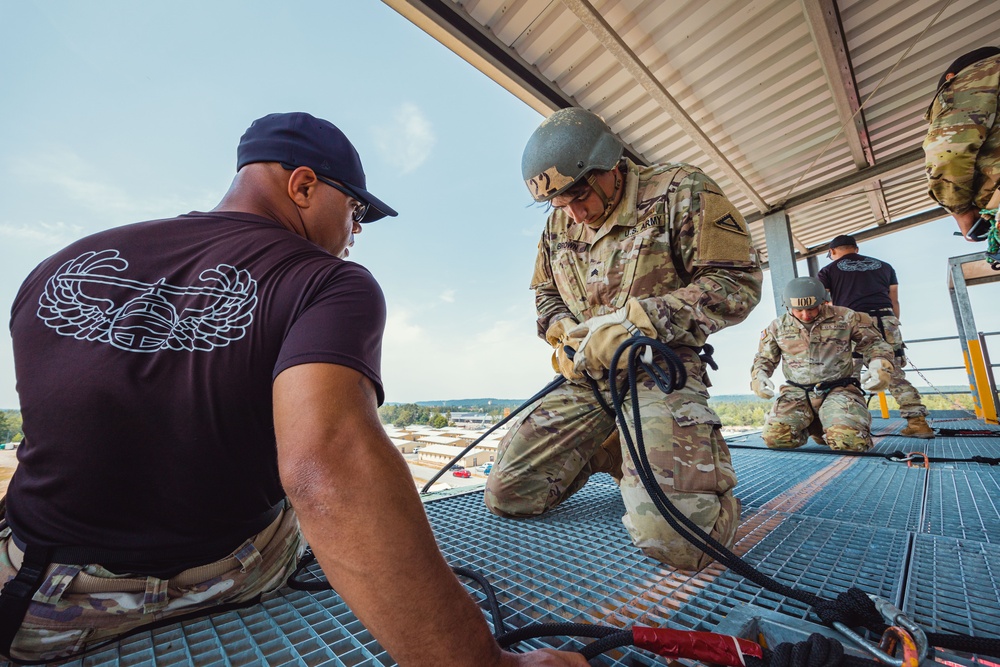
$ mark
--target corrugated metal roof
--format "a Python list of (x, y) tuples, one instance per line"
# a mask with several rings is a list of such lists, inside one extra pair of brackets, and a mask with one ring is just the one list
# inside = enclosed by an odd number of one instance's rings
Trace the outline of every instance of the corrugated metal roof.
[(575, 104), (600, 114), (636, 155), (647, 162), (689, 162), (702, 168), (717, 181), (749, 220), (758, 244), (763, 248), (762, 213), (786, 207), (796, 247), (802, 255), (818, 254), (833, 235), (868, 230), (867, 238), (939, 217), (945, 213), (926, 196), (920, 147), (926, 127), (922, 117), (945, 66), (968, 49), (994, 43), (1000, 31), (1000, 2), (991, 0), (705, 0), (698, 3), (645, 0), (383, 0), (542, 113)]

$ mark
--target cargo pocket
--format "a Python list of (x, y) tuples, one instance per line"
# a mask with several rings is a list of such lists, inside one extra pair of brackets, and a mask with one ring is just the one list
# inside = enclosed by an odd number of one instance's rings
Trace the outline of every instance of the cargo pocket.
[(640, 407), (644, 438), (650, 463), (659, 474), (672, 479), (673, 490), (682, 493), (722, 493), (736, 484), (727, 451), (718, 451), (719, 447), (725, 448), (724, 441), (712, 435), (721, 424), (719, 417), (695, 395), (685, 392), (668, 395), (653, 403)]

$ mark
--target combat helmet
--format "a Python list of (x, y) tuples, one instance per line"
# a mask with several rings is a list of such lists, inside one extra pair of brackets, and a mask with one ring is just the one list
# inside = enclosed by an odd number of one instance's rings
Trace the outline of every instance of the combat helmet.
[(623, 153), (623, 146), (599, 116), (581, 108), (567, 108), (554, 112), (538, 127), (528, 140), (522, 156), (522, 176), (534, 200), (538, 202), (548, 201), (560, 194), (592, 170), (606, 171), (615, 168)]
[(823, 284), (815, 277), (799, 277), (792, 280), (786, 285), (783, 295), (783, 303), (787, 309), (807, 309), (817, 307), (828, 299), (827, 291)]

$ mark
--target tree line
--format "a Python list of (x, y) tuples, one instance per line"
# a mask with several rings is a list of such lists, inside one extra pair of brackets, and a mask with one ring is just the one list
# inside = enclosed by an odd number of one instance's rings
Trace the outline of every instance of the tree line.
[(23, 439), (21, 414), (19, 410), (0, 410), (0, 443), (14, 442), (18, 442)]
[(436, 428), (444, 428), (448, 426), (450, 419), (450, 411), (441, 412), (442, 408), (411, 404), (385, 404), (378, 408), (379, 416), (383, 424), (390, 424), (400, 428), (414, 424), (427, 425)]
[[(441, 406), (418, 405), (420, 404), (387, 404), (380, 407), (378, 411), (382, 422), (401, 428), (413, 424), (424, 424), (437, 428), (448, 427), (451, 411)], [(717, 412), (724, 426), (745, 426), (762, 427), (766, 416), (774, 401), (754, 398), (747, 399), (742, 397), (738, 400), (726, 400), (710, 399), (709, 404)], [(970, 394), (931, 394), (922, 396), (923, 403), (930, 410), (951, 410), (962, 409), (973, 412), (973, 400)], [(489, 406), (485, 409), (481, 406), (455, 406), (450, 409), (462, 412), (477, 412), (498, 417), (502, 416), (504, 408), (500, 406)], [(887, 394), (887, 401), (890, 410), (898, 410), (898, 404)], [(878, 412), (878, 400), (873, 396), (869, 402), (870, 408)]]

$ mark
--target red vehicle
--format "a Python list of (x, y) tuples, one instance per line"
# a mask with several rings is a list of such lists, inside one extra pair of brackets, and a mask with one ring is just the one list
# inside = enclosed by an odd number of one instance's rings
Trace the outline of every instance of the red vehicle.
[(471, 478), (471, 471), (464, 469), (459, 469), (461, 470), (456, 470), (452, 472), (453, 476), (464, 478)]

